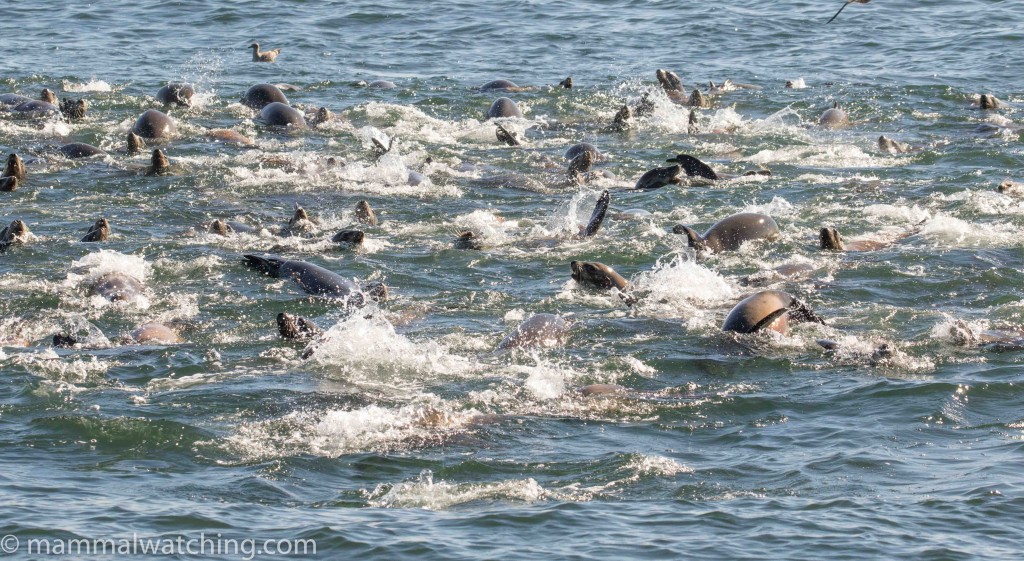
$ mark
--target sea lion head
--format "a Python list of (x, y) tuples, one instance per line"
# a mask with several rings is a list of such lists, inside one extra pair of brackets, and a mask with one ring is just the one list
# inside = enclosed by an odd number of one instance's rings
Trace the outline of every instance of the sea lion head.
[(832, 251), (844, 251), (845, 245), (839, 232), (835, 227), (822, 227), (819, 233), (820, 248), (823, 250)]
[(126, 138), (126, 150), (129, 155), (139, 154), (145, 146), (145, 143), (143, 139), (133, 131), (129, 131)]
[(378, 224), (378, 220), (374, 212), (367, 200), (361, 200), (356, 203), (355, 214), (357, 220), (365, 224), (373, 226)]
[(11, 153), (7, 158), (5, 168), (2, 175), (4, 177), (14, 177), (22, 181), (27, 175), (27, 171), (21, 158), (16, 153)]
[(225, 221), (216, 218), (209, 226), (208, 231), (211, 233), (227, 237), (234, 232), (233, 228)]

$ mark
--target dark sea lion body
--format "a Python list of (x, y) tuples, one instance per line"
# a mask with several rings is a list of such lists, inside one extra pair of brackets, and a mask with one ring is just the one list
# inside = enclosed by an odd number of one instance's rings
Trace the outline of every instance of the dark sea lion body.
[(819, 125), (825, 128), (840, 128), (850, 125), (849, 118), (845, 111), (838, 107), (836, 102), (832, 108), (828, 109), (819, 117)]
[(89, 294), (102, 296), (108, 300), (114, 302), (128, 300), (142, 294), (144, 287), (143, 283), (131, 275), (119, 272), (112, 272), (104, 275), (97, 279), (90, 288)]
[(550, 347), (562, 344), (567, 337), (571, 325), (558, 315), (545, 313), (540, 313), (532, 316), (523, 322), (511, 333), (502, 340), (497, 347), (499, 350), (504, 349), (531, 347)]
[(358, 286), (352, 281), (322, 267), (302, 261), (286, 260), (274, 257), (264, 257), (253, 255), (245, 255), (245, 263), (249, 266), (276, 278), (284, 278), (293, 280), (305, 292), (313, 295), (343, 299), (347, 305), (349, 303), (360, 306), (366, 302)]
[(0, 105), (11, 107), (17, 106), (27, 102), (31, 101), (31, 98), (17, 94), (9, 93), (0, 95)]
[(776, 221), (767, 215), (758, 213), (740, 213), (725, 218), (717, 222), (708, 229), (703, 236), (698, 235), (693, 229), (683, 225), (677, 225), (672, 231), (687, 235), (689, 246), (699, 250), (706, 250), (714, 252), (737, 250), (745, 241), (760, 240), (775, 240), (782, 236)]
[(587, 142), (582, 142), (573, 145), (568, 148), (564, 154), (564, 158), (571, 161), (578, 157), (581, 153), (586, 152), (590, 153), (594, 162), (602, 161), (603, 157), (597, 146)]
[(62, 146), (58, 149), (61, 154), (70, 159), (85, 158), (108, 155), (105, 151), (95, 146), (83, 143), (70, 143)]
[(109, 221), (105, 218), (100, 218), (92, 225), (86, 235), (80, 240), (83, 242), (95, 242), (104, 241), (108, 239), (110, 232), (110, 228)]
[(809, 321), (820, 323), (825, 322), (807, 306), (786, 292), (774, 290), (765, 290), (754, 294), (744, 299), (731, 310), (723, 324), (722, 331), (748, 334), (767, 329), (787, 334), (790, 321), (796, 322)]
[(6, 251), (10, 246), (25, 243), (30, 232), (23, 220), (14, 220), (6, 227), (0, 231), (0, 252)]
[(573, 261), (570, 264), (572, 278), (581, 285), (591, 288), (606, 290), (615, 288), (621, 291), (627, 287), (628, 283), (625, 279), (610, 267), (601, 263), (595, 262)]
[(273, 102), (286, 104), (290, 103), (280, 89), (273, 85), (269, 84), (258, 84), (249, 88), (245, 93), (241, 99), (241, 103), (255, 110), (260, 110), (267, 105)]
[(306, 128), (306, 122), (303, 114), (294, 108), (284, 103), (278, 102), (271, 102), (263, 107), (260, 112), (258, 119), (265, 125), (276, 127), (282, 127), (296, 129)]
[(517, 104), (507, 97), (500, 97), (493, 102), (487, 112), (487, 118), (506, 118), (515, 117), (522, 118), (523, 116)]
[(192, 85), (184, 83), (170, 83), (158, 90), (156, 94), (156, 99), (163, 104), (176, 106), (187, 107), (191, 106), (191, 100), (195, 93)]
[(661, 168), (656, 168), (645, 173), (640, 177), (633, 188), (636, 190), (650, 190), (657, 189), (672, 184), (678, 184), (682, 182), (683, 168), (679, 164)]
[(14, 111), (22, 113), (41, 114), (48, 114), (52, 113), (56, 114), (60, 113), (59, 107), (55, 104), (39, 100), (30, 100), (14, 107)]
[(332, 237), (332, 241), (347, 246), (357, 246), (362, 244), (365, 238), (365, 234), (363, 231), (356, 229), (346, 229), (338, 232)]
[(132, 132), (144, 139), (162, 139), (167, 138), (174, 134), (176, 130), (176, 126), (173, 120), (167, 114), (155, 109), (149, 109), (141, 114), (133, 127)]
[(498, 91), (514, 89), (518, 88), (519, 86), (509, 80), (497, 79), (484, 84), (478, 89), (481, 91)]

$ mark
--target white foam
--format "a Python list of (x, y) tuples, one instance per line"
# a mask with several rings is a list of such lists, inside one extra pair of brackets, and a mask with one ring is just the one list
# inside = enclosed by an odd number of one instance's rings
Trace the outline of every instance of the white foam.
[(392, 390), (417, 387), (424, 381), (443, 376), (465, 376), (475, 371), (476, 365), (467, 359), (451, 354), (434, 341), (415, 342), (396, 332), (394, 327), (378, 313), (367, 316), (365, 312), (360, 312), (340, 321), (330, 328), (313, 344), (314, 350), (311, 360), (317, 363), (330, 366), (332, 375), (341, 375), (354, 382), (382, 386)]
[(668, 260), (660, 259), (651, 271), (638, 274), (633, 280), (634, 291), (644, 295), (636, 307), (650, 313), (663, 316), (692, 317), (700, 320), (699, 324), (704, 325), (713, 318), (706, 312), (706, 308), (724, 305), (736, 299), (736, 290), (727, 280), (718, 273), (695, 262), (690, 251), (672, 255)]
[(63, 91), (76, 93), (89, 92), (110, 92), (114, 90), (111, 85), (105, 81), (92, 78), (88, 82), (80, 83), (75, 83), (64, 80), (62, 84)]
[(418, 508), (430, 510), (441, 510), (462, 504), (484, 500), (497, 501), (535, 502), (546, 499), (547, 493), (537, 481), (531, 478), (520, 480), (508, 480), (496, 482), (455, 484), (442, 481), (435, 482), (431, 471), (424, 471), (415, 481), (389, 485), (378, 485), (369, 495), (368, 505), (376, 507), (387, 508)]

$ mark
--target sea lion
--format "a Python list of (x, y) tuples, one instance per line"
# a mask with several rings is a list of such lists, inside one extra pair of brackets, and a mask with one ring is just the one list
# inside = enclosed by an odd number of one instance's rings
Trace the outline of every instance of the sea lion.
[(633, 188), (635, 190), (651, 190), (661, 188), (671, 184), (680, 184), (682, 181), (683, 167), (679, 165), (667, 166), (669, 167), (656, 168), (645, 173), (639, 178)]
[(591, 151), (581, 151), (577, 156), (570, 161), (567, 170), (567, 179), (570, 184), (577, 185), (581, 185), (585, 183), (585, 174), (591, 170), (594, 160)]
[(839, 108), (838, 102), (834, 102), (833, 107), (823, 112), (819, 119), (819, 126), (826, 128), (841, 128), (849, 125), (850, 123), (848, 116), (845, 111)]
[(98, 156), (104, 156), (108, 154), (105, 151), (95, 146), (84, 143), (80, 143), (76, 142), (63, 145), (58, 150), (61, 154), (70, 159), (86, 158)]
[(16, 177), (10, 176), (12, 177), (0, 177), (0, 192), (12, 192), (17, 190), (20, 185), (20, 180)]
[(824, 324), (824, 320), (812, 311), (809, 307), (786, 292), (775, 290), (766, 290), (755, 293), (740, 302), (729, 312), (721, 331), (749, 334), (765, 329), (773, 330), (783, 334), (788, 333), (789, 321), (797, 322), (814, 322)]
[(688, 124), (687, 133), (691, 135), (695, 135), (699, 133), (699, 124), (698, 120), (699, 116), (698, 112), (696, 108), (692, 108), (689, 113), (688, 120)]
[(294, 108), (286, 104), (279, 102), (271, 102), (262, 108), (258, 117), (258, 120), (267, 126), (300, 129), (306, 128), (306, 122), (303, 114)]
[(340, 299), (346, 306), (350, 304), (357, 306), (361, 306), (365, 303), (365, 299), (359, 288), (353, 281), (317, 265), (298, 260), (287, 260), (275, 257), (263, 257), (250, 254), (244, 255), (246, 265), (275, 278), (287, 278), (292, 280), (306, 293), (314, 295)]
[(25, 222), (19, 219), (13, 221), (6, 227), (0, 231), (0, 252), (3, 252), (13, 245), (18, 245), (27, 243), (30, 232)]
[(289, 220), (286, 227), (282, 230), (282, 234), (294, 235), (307, 234), (311, 233), (315, 228), (317, 221), (311, 218), (307, 211), (296, 202), (293, 215)]
[(513, 117), (522, 118), (523, 116), (517, 104), (507, 97), (499, 97), (491, 105), (487, 112), (487, 118), (506, 118)]
[(149, 109), (142, 113), (131, 130), (136, 134), (143, 139), (161, 139), (169, 137), (175, 133), (176, 129), (174, 121), (167, 114), (155, 109)]
[(0, 105), (9, 107), (13, 107), (32, 100), (31, 98), (18, 94), (8, 93), (6, 94), (0, 94)]
[(57, 105), (57, 97), (49, 90), (44, 88), (41, 99), (26, 101), (14, 107), (14, 111), (22, 113), (43, 114), (60, 114), (60, 110)]
[(725, 218), (717, 222), (708, 229), (702, 237), (696, 231), (685, 225), (676, 225), (673, 229), (673, 233), (686, 235), (689, 247), (702, 251), (720, 252), (730, 250), (737, 250), (744, 242), (754, 240), (774, 240), (781, 237), (781, 233), (776, 221), (767, 215), (759, 213), (739, 213)]
[(486, 244), (479, 234), (470, 230), (464, 230), (466, 231), (457, 232), (457, 237), (454, 243), (454, 247), (457, 249), (468, 250), (482, 250)]
[(500, 342), (497, 349), (501, 350), (515, 348), (538, 347), (552, 347), (562, 344), (568, 337), (571, 325), (558, 315), (546, 313), (538, 313), (524, 321), (511, 333)]
[(820, 248), (825, 251), (850, 252), (860, 252), (878, 250), (889, 246), (899, 240), (909, 236), (915, 233), (916, 229), (909, 230), (895, 239), (886, 241), (878, 240), (859, 240), (847, 242), (843, 240), (842, 236), (836, 228), (832, 227), (821, 227), (819, 235)]
[(559, 82), (557, 86), (566, 89), (572, 89), (574, 85), (573, 79), (571, 75)]
[(145, 146), (145, 141), (137, 134), (133, 131), (128, 131), (126, 139), (126, 153), (129, 155), (135, 155), (140, 153)]
[(228, 129), (212, 129), (205, 132), (205, 137), (219, 143), (234, 144), (247, 147), (255, 144), (254, 140), (234, 130)]
[(688, 100), (687, 105), (696, 108), (709, 108), (712, 104), (711, 100), (707, 97), (698, 89), (694, 89)]
[(490, 91), (499, 91), (518, 92), (531, 90), (531, 87), (521, 87), (514, 83), (508, 80), (498, 79), (486, 83), (479, 87), (479, 91), (483, 92)]
[(245, 92), (240, 101), (243, 104), (253, 109), (258, 111), (270, 103), (275, 102), (282, 103), (287, 105), (289, 102), (281, 90), (276, 86), (269, 84), (258, 84), (251, 87)]
[(105, 217), (101, 217), (92, 225), (85, 236), (80, 240), (83, 242), (97, 242), (107, 240), (110, 234), (110, 227), (109, 222)]
[(378, 220), (368, 201), (364, 200), (361, 200), (357, 202), (355, 209), (355, 217), (358, 222), (365, 224), (369, 226), (374, 226), (378, 225)]
[(825, 23), (827, 24), (831, 23), (843, 10), (847, 6), (853, 3), (858, 3), (865, 4), (871, 1), (869, 0), (845, 0), (845, 2), (835, 14)]
[(133, 331), (130, 335), (130, 339), (137, 344), (174, 344), (183, 342), (179, 334), (173, 329), (162, 323), (156, 322), (150, 322), (143, 325)]
[(997, 188), (998, 192), (1010, 195), (1017, 195), (1024, 194), (1024, 183), (1013, 181), (1008, 179), (999, 184)]
[(112, 272), (103, 275), (96, 280), (91, 286), (89, 290), (89, 295), (99, 295), (112, 302), (122, 301), (131, 299), (141, 294), (145, 288), (142, 282), (134, 277), (128, 274), (120, 272)]
[(633, 125), (633, 114), (628, 104), (623, 104), (619, 111), (614, 115), (612, 128), (615, 130), (622, 131), (629, 130)]
[(586, 287), (605, 290), (615, 288), (623, 292), (628, 287), (628, 282), (620, 275), (610, 267), (598, 262), (572, 261), (570, 264), (572, 279), (578, 283)]
[(588, 142), (580, 142), (569, 147), (564, 154), (564, 158), (567, 160), (573, 160), (585, 151), (590, 153), (594, 162), (603, 161), (603, 156), (596, 146)]
[(23, 161), (17, 154), (12, 153), (7, 157), (5, 167), (2, 173), (2, 177), (14, 177), (20, 180), (25, 180), (27, 176), (27, 171)]
[(644, 92), (639, 99), (636, 104), (634, 111), (635, 116), (640, 117), (644, 117), (652, 115), (656, 107), (656, 103), (652, 98), (650, 92)]
[(695, 157), (684, 153), (681, 153), (673, 158), (667, 159), (666, 162), (672, 162), (677, 164), (682, 167), (688, 177), (700, 177), (710, 180), (718, 180), (722, 178), (709, 166)]
[(260, 62), (273, 63), (282, 50), (280, 49), (273, 49), (266, 51), (261, 51), (259, 43), (253, 42), (248, 48), (252, 49), (252, 62)]
[(242, 222), (214, 219), (206, 229), (208, 232), (226, 237), (238, 233), (256, 234), (259, 230)]
[(314, 323), (308, 319), (283, 312), (278, 314), (276, 319), (280, 335), (283, 339), (301, 342), (307, 342), (321, 335), (324, 331)]
[(308, 124), (311, 126), (316, 127), (335, 120), (337, 116), (327, 108), (322, 106), (318, 108), (312, 117), (308, 118)]
[(398, 86), (393, 82), (385, 80), (375, 80), (368, 83), (367, 86), (368, 88), (383, 89), (396, 89)]
[(163, 151), (159, 149), (154, 149), (151, 156), (151, 165), (145, 169), (145, 176), (170, 175), (172, 171), (169, 161)]
[(87, 102), (83, 99), (74, 100), (72, 99), (64, 99), (60, 101), (59, 110), (66, 120), (70, 122), (76, 122), (83, 119), (87, 111)]
[(499, 123), (496, 129), (496, 137), (498, 141), (510, 146), (520, 146), (521, 144), (517, 137), (517, 132), (508, 130)]
[(579, 388), (579, 393), (584, 397), (601, 397), (621, 394), (626, 392), (627, 388), (618, 384), (605, 384), (599, 383), (597, 384), (590, 384)]
[(344, 246), (358, 246), (362, 244), (365, 238), (365, 234), (363, 231), (356, 229), (344, 229), (335, 234), (331, 240)]
[(684, 91), (684, 87), (678, 75), (671, 71), (667, 71), (662, 69), (656, 69), (656, 77), (666, 93), (680, 95)]
[(981, 94), (979, 98), (979, 108), (983, 110), (996, 110), (1004, 107), (1003, 103), (994, 96), (990, 94)]
[(157, 92), (155, 98), (164, 105), (171, 105), (181, 107), (190, 107), (192, 103), (192, 99), (195, 93), (192, 85), (185, 83), (178, 83), (172, 82), (160, 88)]
[(911, 145), (895, 141), (884, 136), (884, 135), (879, 137), (877, 142), (879, 150), (891, 154), (899, 154), (908, 152), (912, 150)]

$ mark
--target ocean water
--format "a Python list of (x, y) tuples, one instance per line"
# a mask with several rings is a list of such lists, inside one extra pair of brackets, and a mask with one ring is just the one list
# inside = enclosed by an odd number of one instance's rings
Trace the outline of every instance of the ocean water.
[[(0, 150), (26, 159), (29, 179), (3, 199), (1, 222), (23, 219), (34, 236), (0, 255), (0, 545), (6, 558), (38, 559), (42, 541), (54, 551), (73, 539), (110, 540), (129, 558), (216, 559), (1010, 559), (1022, 557), (1020, 521), (1024, 512), (1024, 346), (1024, 200), (995, 190), (1002, 180), (1024, 181), (1020, 120), (1024, 114), (1024, 3), (881, 0), (851, 6), (827, 26), (841, 2), (521, 1), (498, 2), (116, 1), (83, 4), (38, 0), (4, 6), (2, 92), (36, 97), (43, 87), (90, 104), (85, 120), (74, 122), (0, 112)], [(390, 288), (389, 300), (353, 311), (245, 267), (247, 252), (312, 262), (360, 282), (382, 281)], [(146, 177), (147, 155), (124, 155), (123, 138), (161, 86), (175, 80), (195, 84), (194, 106), (170, 110), (178, 135), (163, 143), (175, 174)], [(787, 335), (732, 336), (719, 331), (727, 312), (748, 293), (767, 288), (789, 291), (827, 320), (825, 325), (799, 324)], [(767, 212), (779, 223), (782, 238), (715, 255), (696, 255), (671, 227), (686, 223), (700, 231), (735, 212)], [(332, 109), (338, 119), (299, 134), (267, 129), (238, 100), (249, 86), (264, 82), (295, 86), (285, 92), (292, 104)], [(630, 192), (638, 177), (678, 153), (691, 153), (727, 175), (767, 166), (772, 174)], [(541, 311), (573, 322), (567, 342), (553, 348), (494, 351), (518, 323)], [(687, 92), (726, 80), (759, 86), (717, 95), (690, 130), (690, 107), (671, 101), (654, 77), (660, 67), (679, 73)], [(578, 287), (568, 273), (571, 260), (601, 261), (631, 280), (636, 303)], [(87, 293), (91, 282), (112, 269), (131, 273), (147, 285), (137, 298), (115, 304)], [(585, 140), (605, 155), (584, 186), (565, 183), (565, 149)], [(381, 218), (358, 250), (340, 249), (329, 238), (355, 222), (354, 205), (365, 198)], [(518, 149), (499, 144), (486, 109), (502, 94), (516, 100), (525, 116), (502, 121), (524, 141)], [(307, 346), (280, 339), (274, 320), (279, 311), (305, 316), (326, 332)], [(124, 341), (133, 328), (155, 320), (174, 326), (184, 343), (142, 346)], [(876, 242), (876, 251), (833, 253), (817, 249), (820, 227), (836, 226), (848, 241)], [(609, 127), (616, 112), (648, 94), (655, 108), (624, 133)], [(596, 237), (576, 238), (602, 190), (611, 192), (612, 209)], [(66, 142), (89, 142), (110, 152), (103, 158), (71, 161), (54, 152)], [(298, 203), (317, 221), (304, 235), (278, 235)], [(215, 217), (247, 223), (256, 231), (220, 238), (204, 228)], [(818, 116), (838, 102), (853, 122), (840, 131), (817, 127)], [(256, 140), (251, 149), (209, 140), (211, 128), (229, 128)], [(100, 215), (110, 219), (113, 234), (102, 244), (77, 241)], [(275, 64), (253, 64), (247, 47), (252, 41), (283, 50)], [(520, 93), (480, 92), (479, 85), (500, 77), (534, 89)], [(963, 345), (950, 333), (958, 324), (1002, 342)], [(468, 228), (486, 242), (479, 251), (455, 248), (455, 236)], [(81, 336), (75, 348), (52, 348), (51, 337), (62, 330)], [(992, 93), (1006, 105), (996, 112), (976, 108), (979, 93)], [(881, 134), (913, 148), (893, 155), (876, 146)], [(620, 384), (616, 395), (584, 396), (588, 384)], [(372, 141), (394, 142), (391, 152), (375, 160)], [(377, 79), (393, 81), (396, 89), (368, 88)], [(71, 558), (104, 558), (86, 548)], [(571, 74), (575, 88), (553, 87)]]

